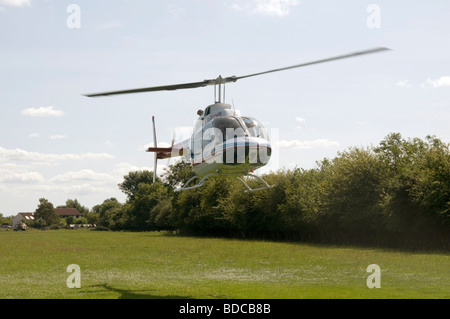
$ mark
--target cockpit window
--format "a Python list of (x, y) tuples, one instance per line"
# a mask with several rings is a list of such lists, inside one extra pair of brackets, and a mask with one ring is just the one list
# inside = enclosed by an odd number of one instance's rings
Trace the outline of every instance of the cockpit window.
[(238, 134), (241, 135), (243, 134), (241, 132), (245, 133), (243, 128), (236, 118), (232, 117), (218, 117), (213, 120), (213, 122), (212, 127), (217, 128), (218, 128), (223, 132), (221, 133), (225, 134), (227, 128), (236, 130), (237, 132), (239, 128), (240, 129)]
[[(203, 138), (205, 143), (206, 140), (214, 139), (218, 144), (219, 140), (225, 141), (232, 138), (242, 136), (247, 136), (248, 134), (246, 127), (243, 122), (239, 119), (234, 117), (215, 117), (210, 123), (206, 124), (203, 128), (204, 133)], [(221, 134), (222, 138), (217, 139)]]
[(261, 122), (253, 118), (249, 117), (242, 117), (243, 120), (249, 132), (250, 136), (263, 138), (264, 139), (268, 140), (268, 136), (266, 128), (263, 126)]

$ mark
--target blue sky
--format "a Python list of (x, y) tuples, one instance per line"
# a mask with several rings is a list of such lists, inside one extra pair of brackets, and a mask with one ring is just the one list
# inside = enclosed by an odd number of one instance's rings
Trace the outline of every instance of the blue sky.
[[(35, 211), (40, 197), (46, 198), (56, 206), (64, 204), (67, 199), (76, 199), (89, 208), (112, 196), (125, 202), (125, 196), (116, 186), (130, 170), (153, 169), (153, 156), (143, 151), (152, 141), (151, 115), (155, 115), (159, 142), (169, 143), (174, 131), (177, 141), (187, 137), (197, 117), (196, 111), (214, 102), (213, 87), (186, 90), (94, 98), (87, 98), (81, 94), (198, 81), (219, 76), (244, 75), (381, 46), (390, 47), (391, 51), (245, 79), (226, 85), (226, 102), (231, 103), (243, 114), (257, 118), (267, 125), (278, 154), (265, 169), (314, 168), (316, 162), (351, 147), (376, 145), (390, 132), (399, 132), (405, 137), (425, 138), (430, 133), (449, 143), (450, 100), (450, 1), (279, 0), (171, 1), (105, 0), (0, 0), (0, 176), (0, 211), (5, 217), (21, 211)], [(160, 161), (159, 170), (171, 163)]]

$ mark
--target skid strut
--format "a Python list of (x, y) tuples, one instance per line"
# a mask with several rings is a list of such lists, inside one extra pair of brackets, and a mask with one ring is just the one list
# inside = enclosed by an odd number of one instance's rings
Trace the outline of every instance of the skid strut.
[(238, 177), (235, 177), (242, 182), (247, 189), (245, 192), (250, 191), (250, 192), (255, 191), (257, 191), (272, 188), (275, 186), (273, 185), (269, 185), (264, 179), (259, 176), (248, 173), (250, 174), (245, 174), (245, 176), (247, 176), (252, 177), (262, 182), (264, 186), (258, 188), (254, 188), (252, 189), (242, 178)]
[[(243, 183), (246, 188), (245, 192), (251, 192), (256, 191), (273, 188), (275, 186), (273, 185), (269, 185), (264, 179), (259, 176), (248, 173), (243, 176), (248, 176), (256, 179), (261, 182), (264, 186), (257, 188), (251, 188), (245, 181), (245, 180), (240, 177), (236, 177), (237, 179)], [(201, 178), (198, 183), (192, 186), (189, 186), (194, 179), (198, 178), (198, 176), (194, 176), (189, 179), (179, 190), (179, 191), (197, 188), (202, 186), (206, 180), (207, 179), (213, 176), (221, 175), (220, 174), (216, 172), (205, 175)]]

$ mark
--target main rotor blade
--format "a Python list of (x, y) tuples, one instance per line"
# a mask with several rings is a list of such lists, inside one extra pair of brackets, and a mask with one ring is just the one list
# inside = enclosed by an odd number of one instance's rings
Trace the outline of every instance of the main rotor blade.
[(215, 79), (206, 80), (199, 82), (195, 82), (180, 84), (169, 85), (125, 90), (97, 93), (87, 94), (84, 96), (91, 97), (105, 96), (112, 95), (125, 94), (147, 92), (170, 90), (187, 89), (202, 87), (210, 85), (219, 85), (232, 82), (235, 82), (240, 79), (286, 70), (296, 68), (342, 59), (368, 54), (389, 50), (388, 48), (383, 47), (379, 47), (373, 49), (355, 52), (343, 55), (333, 57), (300, 64), (282, 68), (275, 69), (257, 73), (236, 77), (238, 76), (232, 76), (224, 78), (220, 76)]
[(353, 57), (361, 55), (369, 54), (383, 51), (391, 49), (383, 47), (379, 47), (373, 49), (355, 52), (343, 55), (333, 57), (314, 61), (300, 64), (282, 68), (275, 69), (267, 71), (252, 74), (236, 77), (229, 77), (235, 80), (236, 80), (265, 74), (275, 72), (302, 67), (326, 62)]
[(185, 89), (202, 87), (206, 86), (210, 84), (208, 80), (204, 80), (206, 81), (180, 84), (162, 86), (134, 89), (115, 91), (106, 92), (98, 93), (87, 94), (84, 96), (91, 97), (105, 96), (112, 95), (125, 94), (145, 92), (160, 91), (166, 90), (170, 90)]

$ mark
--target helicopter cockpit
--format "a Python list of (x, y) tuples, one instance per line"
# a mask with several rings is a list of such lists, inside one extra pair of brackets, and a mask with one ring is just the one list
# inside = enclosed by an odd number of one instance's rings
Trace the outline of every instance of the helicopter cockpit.
[(222, 134), (222, 141), (235, 137), (246, 136), (250, 135), (246, 126), (240, 118), (232, 116), (220, 116), (215, 118), (211, 121), (203, 126), (203, 137), (204, 143), (209, 141), (213, 136), (216, 143), (222, 142), (218, 138), (217, 140), (217, 135)]
[(237, 136), (242, 136), (247, 135), (245, 131), (245, 127), (238, 118), (229, 116), (226, 117), (219, 117), (215, 118), (212, 122), (212, 127), (220, 129), (220, 130), (224, 136), (227, 134), (227, 129), (231, 129)]

